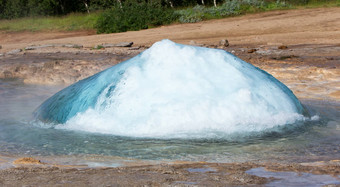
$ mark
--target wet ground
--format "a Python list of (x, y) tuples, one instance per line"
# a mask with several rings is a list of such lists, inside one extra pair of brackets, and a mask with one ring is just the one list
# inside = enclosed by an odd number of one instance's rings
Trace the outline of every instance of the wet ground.
[(43, 163), (33, 159), (22, 159), (15, 162), (17, 167), (0, 171), (0, 184), (4, 186), (18, 186), (22, 185), (33, 186), (130, 186), (241, 186), (306, 186), (326, 186), (324, 185), (336, 186), (340, 186), (340, 161), (335, 161), (299, 164), (256, 163), (208, 163), (204, 162), (192, 163), (187, 162), (177, 163), (165, 163), (148, 165), (148, 163), (140, 163), (134, 166), (109, 168), (104, 167), (90, 168), (85, 168), (80, 166), (64, 165), (54, 165)]
[[(34, 156), (42, 161), (31, 159), (18, 159), (22, 156), (3, 152), (0, 158), (0, 166), (5, 170), (0, 170), (0, 184), (6, 186), (11, 185), (15, 186), (19, 185), (70, 186), (113, 186), (117, 185), (156, 186), (202, 186), (249, 185), (272, 186), (284, 186), (288, 184), (295, 186), (306, 185), (308, 181), (315, 186), (332, 185), (340, 185), (340, 162), (332, 157), (313, 157), (309, 156), (305, 164), (301, 159), (297, 162), (285, 161), (270, 163), (266, 159), (248, 163), (226, 163), (155, 161), (149, 161), (119, 157), (96, 158), (75, 156), (54, 157), (50, 156)], [(244, 60), (269, 72), (292, 89), (295, 94), (307, 104), (310, 99), (315, 106), (315, 101), (334, 103), (333, 115), (339, 112), (337, 108), (339, 99), (339, 79), (340, 75), (339, 68), (340, 47), (336, 45), (314, 45), (278, 46), (236, 46), (222, 47), (218, 45), (205, 45), (214, 48), (221, 48), (238, 56)], [(85, 48), (81, 49), (54, 48), (49, 48), (22, 52), (12, 55), (7, 55), (0, 57), (0, 64), (1, 70), (0, 75), (3, 80), (20, 79), (25, 83), (38, 84), (59, 85), (61, 88), (129, 58), (141, 52), (144, 48), (129, 50), (129, 48), (113, 48), (97, 50)], [(338, 153), (338, 147), (333, 150)]]

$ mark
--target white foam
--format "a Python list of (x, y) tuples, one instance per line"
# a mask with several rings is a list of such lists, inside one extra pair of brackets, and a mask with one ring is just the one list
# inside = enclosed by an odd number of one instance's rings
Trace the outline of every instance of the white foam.
[(57, 128), (61, 128), (126, 136), (143, 137), (188, 137), (193, 134), (204, 137), (208, 134), (221, 133), (225, 134), (249, 132), (258, 132), (282, 125), (293, 123), (304, 118), (298, 110), (296, 104), (297, 100), (293, 94), (274, 78), (258, 69), (223, 51), (180, 45), (167, 40), (154, 44), (150, 49), (134, 59), (137, 63), (131, 63), (117, 84), (114, 91), (110, 92), (110, 86), (101, 93), (94, 108), (90, 108), (86, 111), (78, 114)]

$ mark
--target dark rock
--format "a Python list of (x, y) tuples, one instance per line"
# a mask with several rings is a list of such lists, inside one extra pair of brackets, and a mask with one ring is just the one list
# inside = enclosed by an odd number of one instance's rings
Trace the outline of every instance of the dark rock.
[(282, 45), (277, 48), (279, 49), (287, 49), (288, 47), (286, 45)]
[(120, 42), (122, 43), (112, 44), (106, 44), (100, 45), (105, 48), (120, 47), (130, 47), (135, 43), (131, 42)]
[(251, 50), (250, 48), (247, 52), (249, 53), (253, 53), (257, 51), (257, 49), (253, 48)]
[(133, 42), (122, 42), (114, 45), (117, 47), (131, 47), (133, 44)]
[(227, 39), (222, 39), (219, 43), (220, 46), (227, 47), (229, 46), (229, 43)]

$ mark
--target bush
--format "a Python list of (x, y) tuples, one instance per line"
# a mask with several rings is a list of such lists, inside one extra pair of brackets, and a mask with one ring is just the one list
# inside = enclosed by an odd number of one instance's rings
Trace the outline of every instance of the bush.
[(184, 23), (189, 23), (198, 22), (202, 20), (214, 18), (220, 18), (230, 16), (237, 15), (249, 12), (255, 12), (260, 10), (264, 10), (266, 6), (265, 2), (261, 0), (226, 0), (223, 4), (217, 7), (212, 7), (196, 6), (192, 8), (188, 8), (183, 10), (176, 11), (176, 12), (179, 16), (179, 22)]
[(147, 3), (143, 2), (139, 3), (127, 1), (121, 4), (117, 4), (112, 8), (103, 12), (99, 17), (95, 26), (97, 30), (97, 33), (109, 33), (124, 32), (130, 30), (135, 30), (146, 29), (150, 26), (157, 26), (161, 25), (168, 24), (176, 20), (176, 16), (173, 10), (163, 6), (158, 3)]
[(194, 8), (189, 8), (177, 11), (176, 10), (176, 14), (180, 15), (179, 18), (179, 22), (184, 23), (193, 23), (198, 22), (203, 20), (204, 16), (204, 6), (196, 5), (198, 6), (192, 7)]

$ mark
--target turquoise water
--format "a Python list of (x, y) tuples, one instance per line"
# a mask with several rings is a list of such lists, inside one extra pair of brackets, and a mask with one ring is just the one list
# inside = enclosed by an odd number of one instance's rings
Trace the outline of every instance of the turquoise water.
[(253, 134), (235, 134), (227, 137), (195, 139), (164, 139), (142, 138), (133, 138), (103, 134), (50, 128), (38, 126), (32, 122), (33, 118), (32, 113), (41, 103), (62, 88), (62, 86), (40, 86), (23, 84), (20, 80), (0, 80), (0, 153), (33, 156), (38, 155), (45, 156), (84, 155), (114, 156), (150, 160), (177, 160), (223, 162), (248, 161), (257, 161), (268, 160), (282, 162), (303, 162), (321, 160), (340, 159), (340, 104), (335, 102), (317, 101), (306, 101), (302, 100), (302, 104), (309, 110), (312, 115), (318, 115), (319, 119), (291, 125), (268, 132)]

